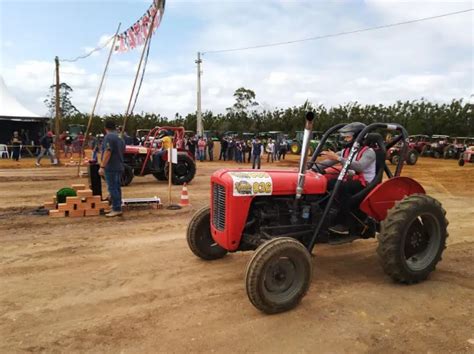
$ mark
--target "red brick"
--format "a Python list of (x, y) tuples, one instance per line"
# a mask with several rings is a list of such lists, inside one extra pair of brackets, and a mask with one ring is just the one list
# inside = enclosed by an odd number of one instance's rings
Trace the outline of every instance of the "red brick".
[(60, 211), (66, 211), (73, 210), (74, 208), (74, 206), (67, 203), (59, 203), (57, 209)]
[(88, 197), (92, 197), (92, 190), (88, 189), (84, 190), (78, 190), (77, 193), (77, 197), (83, 198)]
[(84, 210), (72, 210), (68, 212), (68, 216), (71, 217), (83, 217), (84, 215)]
[(85, 210), (85, 216), (99, 216), (100, 214), (100, 210), (98, 209), (88, 209), (90, 210)]
[(52, 217), (65, 217), (65, 213), (64, 211), (54, 210), (50, 210), (49, 212), (49, 216)]
[(43, 205), (45, 209), (51, 210), (56, 209), (56, 204), (52, 202), (45, 202)]

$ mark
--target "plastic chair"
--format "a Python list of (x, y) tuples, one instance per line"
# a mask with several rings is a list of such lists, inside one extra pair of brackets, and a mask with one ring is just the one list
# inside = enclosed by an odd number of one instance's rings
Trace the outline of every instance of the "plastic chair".
[(4, 144), (0, 144), (0, 157), (3, 158), (4, 158), (5, 154), (7, 158), (7, 160), (10, 156), (7, 145)]

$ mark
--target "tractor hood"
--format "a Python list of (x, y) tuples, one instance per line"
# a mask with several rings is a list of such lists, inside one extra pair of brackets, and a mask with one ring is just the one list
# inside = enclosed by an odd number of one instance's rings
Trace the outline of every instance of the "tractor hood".
[[(242, 169), (222, 169), (213, 173), (211, 177), (211, 183), (216, 183), (224, 186), (228, 192), (227, 193), (235, 197), (246, 197), (272, 195), (294, 195), (296, 191), (298, 176), (298, 169), (284, 170), (264, 170)], [(306, 171), (303, 194), (322, 194), (326, 192), (327, 184), (327, 179), (320, 174), (310, 171)]]
[(130, 145), (126, 145), (125, 149), (125, 153), (128, 154), (147, 154), (148, 149), (146, 147), (140, 146)]

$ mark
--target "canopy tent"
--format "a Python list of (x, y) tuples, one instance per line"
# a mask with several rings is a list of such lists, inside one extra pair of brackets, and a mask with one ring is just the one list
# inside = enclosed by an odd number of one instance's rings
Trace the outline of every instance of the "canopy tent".
[(48, 122), (49, 118), (40, 116), (32, 112), (22, 105), (11, 93), (7, 87), (2, 77), (0, 75), (0, 143), (4, 144), (9, 143), (14, 131), (18, 131), (21, 135), (24, 144), (31, 144), (31, 141), (37, 141), (40, 135), (44, 134), (45, 129)]

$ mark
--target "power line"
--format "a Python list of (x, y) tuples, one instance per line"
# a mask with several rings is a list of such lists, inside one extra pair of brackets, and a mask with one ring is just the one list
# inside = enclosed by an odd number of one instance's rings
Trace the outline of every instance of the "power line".
[(59, 61), (64, 62), (75, 62), (79, 60), (84, 59), (90, 56), (95, 52), (102, 50), (104, 48), (113, 40), (114, 36), (113, 36), (109, 38), (106, 43), (101, 46), (97, 47), (93, 49), (89, 52), (81, 56), (79, 56), (73, 59), (62, 59)]
[(439, 15), (410, 20), (395, 23), (360, 29), (349, 31), (340, 32), (332, 34), (323, 35), (301, 39), (289, 41), (272, 43), (252, 46), (235, 48), (219, 50), (213, 50), (209, 51), (201, 52), (201, 54), (219, 53), (240, 51), (254, 49), (286, 45), (308, 41), (318, 40), (327, 38), (336, 37), (352, 34), (371, 31), (404, 25), (446, 17), (459, 14), (473, 11), (474, 9), (467, 9), (459, 11), (441, 14)]

